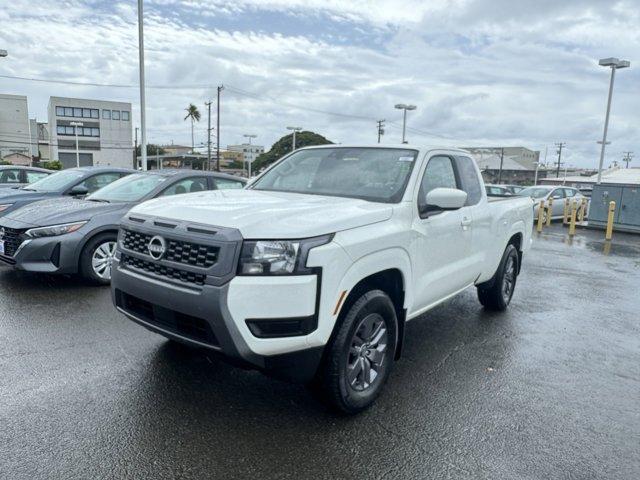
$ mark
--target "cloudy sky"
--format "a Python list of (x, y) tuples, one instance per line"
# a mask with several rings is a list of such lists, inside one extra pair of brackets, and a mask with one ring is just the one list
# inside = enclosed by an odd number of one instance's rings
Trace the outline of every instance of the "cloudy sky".
[[(205, 101), (215, 98), (215, 86), (223, 83), (221, 145), (243, 141), (243, 133), (258, 134), (257, 143), (271, 146), (291, 123), (322, 134), (335, 142), (376, 142), (376, 119), (387, 119), (386, 143), (399, 142), (401, 134), (401, 113), (392, 107), (400, 102), (417, 104), (418, 110), (409, 113), (409, 143), (460, 145), (522, 145), (555, 156), (554, 142), (565, 141), (568, 164), (596, 167), (599, 153), (596, 141), (601, 138), (610, 70), (597, 66), (597, 59), (612, 56), (630, 60), (633, 68), (617, 71), (606, 164), (621, 157), (623, 151), (634, 150), (640, 166), (640, 0), (253, 0), (145, 0), (145, 14), (148, 138), (152, 143), (190, 143), (189, 125), (183, 120), (185, 107), (191, 102), (197, 104), (204, 116), (196, 131), (196, 144), (206, 141)], [(0, 75), (96, 84), (113, 86), (70, 85), (0, 78), (0, 92), (28, 95), (30, 115), (45, 121), (47, 101), (50, 95), (128, 101), (133, 104), (134, 126), (139, 123), (136, 1), (101, 0), (34, 2), (30, 0), (0, 0), (0, 47), (9, 51), (9, 57), (0, 60)]]

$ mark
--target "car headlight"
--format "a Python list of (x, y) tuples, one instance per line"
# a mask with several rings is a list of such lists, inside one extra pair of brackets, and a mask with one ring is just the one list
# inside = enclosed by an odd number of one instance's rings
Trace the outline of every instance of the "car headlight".
[(0, 212), (4, 211), (11, 207), (14, 204), (1, 204), (0, 207)]
[(71, 233), (76, 231), (89, 221), (82, 221), (79, 222), (64, 224), (41, 227), (30, 229), (26, 231), (26, 235), (32, 238), (55, 236)]
[(332, 239), (331, 235), (299, 240), (252, 240), (243, 242), (239, 263), (238, 275), (277, 275), (300, 274), (309, 274), (312, 270), (306, 267), (307, 256), (310, 249), (327, 243)]

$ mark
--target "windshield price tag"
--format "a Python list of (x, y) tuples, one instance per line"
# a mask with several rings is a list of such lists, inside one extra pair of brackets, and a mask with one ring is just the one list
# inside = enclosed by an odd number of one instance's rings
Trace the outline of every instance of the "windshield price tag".
[(400, 162), (413, 162), (414, 158), (413, 156), (402, 156), (398, 158), (399, 163)]

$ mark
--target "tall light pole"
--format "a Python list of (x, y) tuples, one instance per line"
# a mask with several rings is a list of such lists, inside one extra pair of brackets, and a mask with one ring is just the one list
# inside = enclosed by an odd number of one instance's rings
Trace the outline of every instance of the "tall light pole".
[(80, 168), (79, 153), (78, 130), (79, 127), (83, 127), (83, 122), (70, 122), (69, 124), (74, 127), (75, 136), (76, 150), (76, 166)]
[(540, 166), (540, 162), (538, 161), (539, 162), (535, 162), (535, 170), (534, 185), (537, 185), (538, 181), (538, 171)]
[(417, 107), (414, 105), (400, 104), (396, 104), (395, 107), (397, 109), (403, 110), (403, 119), (402, 140), (402, 144), (407, 143), (405, 139), (406, 135), (406, 121), (407, 111), (410, 110), (415, 110)]
[(207, 170), (211, 170), (211, 101), (205, 103), (206, 108), (207, 106), (208, 112), (208, 116), (207, 139)]
[(147, 171), (147, 152), (146, 129), (146, 118), (145, 95), (145, 77), (144, 54), (143, 14), (143, 0), (138, 0), (138, 22), (139, 44), (139, 73), (140, 95), (141, 125), (141, 156), (142, 170)]
[(296, 147), (296, 132), (300, 131), (303, 129), (301, 127), (297, 127), (287, 126), (287, 130), (289, 130), (293, 131), (292, 144), (292, 151), (295, 151)]
[(617, 58), (606, 58), (599, 60), (599, 66), (610, 67), (611, 69), (611, 73), (610, 82), (604, 127), (603, 138), (601, 144), (601, 151), (598, 170), (597, 184), (601, 183), (602, 170), (604, 159), (605, 149), (607, 142), (607, 136), (613, 88), (616, 69), (626, 68), (630, 66), (630, 62), (626, 60), (620, 60)]
[[(249, 147), (249, 150), (250, 156), (248, 163), (248, 177), (250, 180), (252, 172), (252, 170), (251, 172), (253, 157), (253, 153)], [(248, 145), (251, 146), (251, 142), (252, 138), (257, 138), (257, 135), (253, 134), (244, 134), (243, 136), (248, 139)]]
[(216, 171), (220, 172), (220, 140), (221, 136), (220, 127), (220, 100), (221, 92), (224, 88), (223, 84), (217, 87), (217, 107), (216, 124), (217, 122), (216, 129), (217, 133), (216, 138)]

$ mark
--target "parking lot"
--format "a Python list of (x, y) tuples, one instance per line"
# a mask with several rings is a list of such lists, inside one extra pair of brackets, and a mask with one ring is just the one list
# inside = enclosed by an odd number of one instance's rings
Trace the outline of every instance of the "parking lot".
[(89, 287), (74, 279), (32, 276), (0, 267), (0, 478), (306, 478), (640, 478), (640, 237), (615, 234), (613, 245), (603, 243), (604, 232), (581, 230), (571, 243), (562, 226), (553, 226), (535, 239), (520, 276), (512, 304), (506, 314), (485, 313), (470, 290), (409, 324), (404, 358), (396, 364), (388, 385), (375, 406), (357, 417), (336, 416), (314, 399), (305, 387), (269, 379), (256, 372), (239, 370), (205, 354), (174, 346), (129, 321), (113, 309), (108, 288)]

